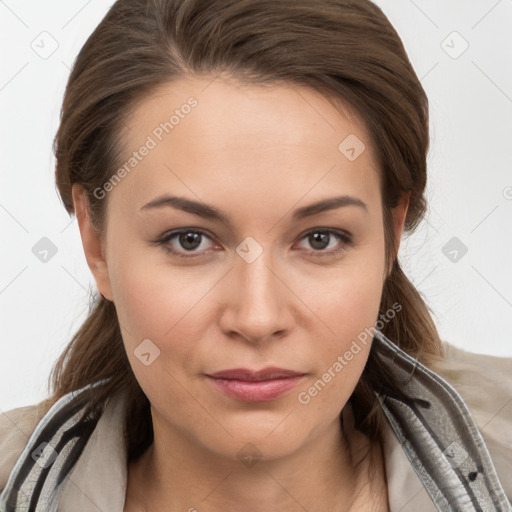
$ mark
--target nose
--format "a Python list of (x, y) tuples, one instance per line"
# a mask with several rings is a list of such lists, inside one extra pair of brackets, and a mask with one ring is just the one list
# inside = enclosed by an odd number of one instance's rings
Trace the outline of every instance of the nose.
[(234, 267), (224, 284), (225, 302), (225, 308), (221, 317), (220, 325), (223, 332), (232, 337), (238, 336), (252, 343), (261, 343), (282, 335), (289, 331), (294, 320), (292, 312), (293, 294), (285, 284), (285, 280), (264, 250), (256, 260), (249, 263), (242, 258), (237, 257)]

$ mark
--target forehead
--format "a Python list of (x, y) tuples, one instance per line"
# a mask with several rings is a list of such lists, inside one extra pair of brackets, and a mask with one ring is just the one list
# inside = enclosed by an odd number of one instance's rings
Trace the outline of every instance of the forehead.
[(378, 185), (378, 171), (373, 147), (365, 124), (347, 104), (339, 101), (339, 109), (325, 97), (313, 89), (287, 84), (245, 84), (232, 79), (205, 76), (183, 79), (162, 85), (150, 95), (143, 98), (134, 106), (122, 132), (122, 165), (128, 164), (122, 182), (117, 187), (138, 203), (164, 191), (162, 187), (177, 189), (197, 196), (217, 194), (221, 201), (234, 190), (244, 196), (241, 201), (272, 195), (277, 198), (285, 193), (294, 202), (306, 194), (338, 188), (346, 193), (374, 193)]

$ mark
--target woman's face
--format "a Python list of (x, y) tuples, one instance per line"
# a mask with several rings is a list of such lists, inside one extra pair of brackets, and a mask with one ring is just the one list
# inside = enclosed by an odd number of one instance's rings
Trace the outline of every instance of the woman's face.
[[(262, 87), (209, 77), (196, 77), (166, 85), (137, 105), (123, 135), (125, 170), (94, 193), (108, 201), (104, 247), (105, 266), (92, 264), (100, 293), (115, 303), (128, 356), (136, 378), (151, 402), (155, 432), (178, 436), (216, 454), (235, 459), (251, 449), (270, 459), (295, 452), (338, 422), (340, 412), (357, 384), (371, 348), (360, 333), (375, 325), (386, 271), (381, 196), (375, 154), (364, 126), (348, 108), (343, 115), (321, 95), (306, 88), (279, 85)], [(254, 383), (212, 378), (208, 376), (229, 369), (261, 370), (271, 366), (299, 373), (301, 377)]]

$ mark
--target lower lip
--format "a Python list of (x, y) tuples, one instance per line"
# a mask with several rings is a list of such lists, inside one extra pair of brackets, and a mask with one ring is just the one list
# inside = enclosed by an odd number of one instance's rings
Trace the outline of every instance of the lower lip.
[(247, 381), (232, 379), (215, 378), (208, 376), (208, 380), (219, 390), (228, 396), (246, 402), (263, 402), (277, 399), (296, 386), (305, 378), (302, 374), (297, 376), (273, 379), (262, 381)]

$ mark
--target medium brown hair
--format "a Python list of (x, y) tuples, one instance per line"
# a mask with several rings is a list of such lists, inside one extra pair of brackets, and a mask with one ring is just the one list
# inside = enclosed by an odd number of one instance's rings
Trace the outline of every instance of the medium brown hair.
[[(54, 141), (57, 187), (65, 207), (71, 215), (74, 211), (71, 191), (74, 184), (80, 184), (86, 191), (92, 220), (101, 235), (108, 201), (96, 198), (94, 191), (109, 180), (121, 163), (122, 127), (134, 107), (160, 85), (193, 75), (227, 73), (243, 83), (284, 83), (308, 87), (351, 106), (366, 124), (378, 159), (382, 193), (386, 256), (392, 270), (384, 285), (380, 308), (381, 315), (398, 303), (402, 308), (392, 321), (386, 322), (381, 331), (410, 355), (427, 364), (441, 353), (441, 342), (428, 308), (419, 293), (402, 271), (396, 256), (391, 212), (404, 192), (411, 194), (404, 230), (411, 233), (425, 213), (426, 159), (429, 142), (428, 101), (399, 37), (382, 11), (368, 0), (117, 0), (83, 46), (73, 66), (65, 92), (59, 128)], [(148, 400), (138, 384), (127, 359), (114, 303), (98, 295), (91, 304), (89, 315), (54, 366), (50, 380), (53, 401), (67, 393), (102, 379), (108, 380), (92, 394), (91, 407), (101, 408), (114, 393), (123, 392), (129, 398), (125, 427), (129, 459), (137, 458), (151, 444), (153, 434)], [(392, 375), (386, 374), (371, 350), (369, 360), (350, 400), (356, 416), (356, 426), (373, 440), (380, 439), (383, 417), (375, 395), (378, 386), (385, 382), (394, 387)]]

